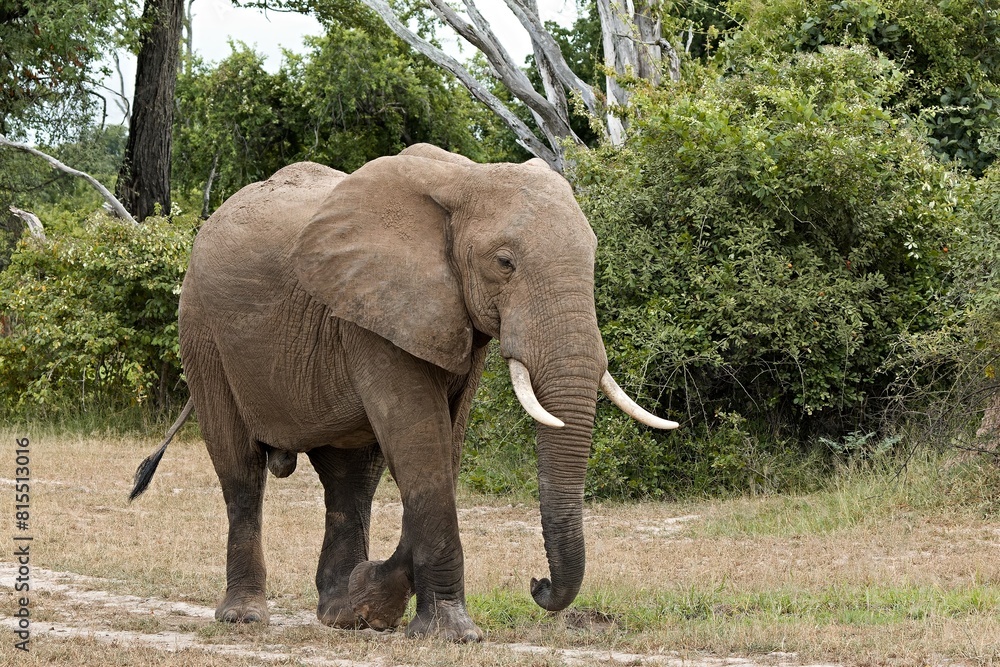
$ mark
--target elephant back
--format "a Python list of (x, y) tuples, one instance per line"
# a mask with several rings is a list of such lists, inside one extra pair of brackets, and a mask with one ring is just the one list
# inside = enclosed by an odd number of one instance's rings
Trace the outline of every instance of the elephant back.
[(316, 211), (347, 174), (317, 163), (301, 162), (284, 167), (267, 180), (247, 185), (225, 202), (204, 224), (196, 237), (182, 294), (182, 308), (200, 306), (211, 312), (220, 313), (231, 310), (247, 313), (285, 298), (288, 287), (294, 283), (289, 258), (296, 239)]

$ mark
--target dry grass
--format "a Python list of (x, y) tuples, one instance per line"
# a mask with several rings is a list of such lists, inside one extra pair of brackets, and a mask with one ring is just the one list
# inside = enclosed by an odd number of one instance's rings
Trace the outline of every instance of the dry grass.
[[(587, 508), (588, 570), (580, 598), (570, 611), (553, 618), (535, 607), (527, 593), (529, 577), (547, 574), (536, 503), (509, 503), (464, 494), (460, 511), (471, 609), (492, 644), (462, 647), (404, 640), (400, 635), (337, 632), (309, 621), (316, 601), (313, 577), (323, 532), (322, 488), (304, 456), (291, 478), (269, 480), (265, 511), (265, 549), (269, 570), (268, 595), (280, 622), (268, 628), (231, 628), (203, 616), (130, 609), (141, 605), (127, 597), (111, 606), (80, 596), (84, 588), (213, 608), (224, 587), (225, 512), (220, 490), (203, 445), (195, 439), (172, 444), (148, 493), (130, 506), (125, 501), (134, 469), (156, 442), (109, 438), (42, 436), (32, 440), (32, 566), (97, 578), (74, 581), (72, 590), (33, 590), (34, 628), (66, 628), (67, 632), (35, 635), (30, 655), (14, 652), (10, 631), (0, 630), (0, 664), (336, 664), (330, 656), (366, 664), (481, 664), (508, 665), (603, 664), (607, 650), (640, 655), (622, 661), (661, 663), (667, 653), (686, 659), (705, 654), (753, 656), (762, 663), (826, 661), (856, 664), (1000, 663), (1000, 523), (980, 510), (920, 501), (902, 486), (850, 485), (802, 498), (767, 498), (685, 504), (593, 505)], [(388, 557), (398, 540), (401, 504), (390, 480), (380, 487), (373, 516), (372, 556)], [(12, 440), (31, 433), (1, 433), (0, 479), (13, 477)], [(173, 633), (198, 641), (174, 652), (149, 644), (149, 637)], [(0, 589), (0, 614), (7, 620), (15, 605), (11, 589)], [(598, 651), (584, 654), (554, 653), (514, 644)], [(8, 482), (0, 484), (4, 506), (10, 507), (14, 490)], [(94, 631), (119, 631), (116, 643), (99, 638)], [(82, 637), (66, 634), (71, 628), (85, 628)]]

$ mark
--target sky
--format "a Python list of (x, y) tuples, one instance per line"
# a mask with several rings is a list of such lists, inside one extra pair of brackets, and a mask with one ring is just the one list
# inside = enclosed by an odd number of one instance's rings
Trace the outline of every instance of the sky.
[[(206, 62), (218, 62), (230, 54), (229, 41), (242, 41), (266, 57), (266, 68), (272, 72), (277, 71), (281, 63), (281, 48), (297, 52), (304, 51), (304, 36), (321, 34), (322, 28), (314, 18), (300, 14), (279, 12), (265, 12), (255, 9), (234, 7), (229, 0), (195, 0), (192, 6), (193, 20), (193, 48)], [(518, 63), (522, 63), (531, 50), (530, 39), (503, 0), (478, 0), (477, 6), (505, 46)], [(552, 20), (568, 27), (576, 17), (575, 0), (537, 0), (542, 20)], [(126, 95), (131, 99), (135, 74), (135, 57), (130, 54), (119, 54)], [(442, 40), (445, 50), (461, 61), (471, 57), (475, 50), (466, 44), (464, 50), (459, 49), (460, 38), (455, 36), (453, 40)], [(123, 115), (109, 104), (108, 124), (120, 123)], [(115, 91), (120, 89), (117, 73), (103, 84)]]

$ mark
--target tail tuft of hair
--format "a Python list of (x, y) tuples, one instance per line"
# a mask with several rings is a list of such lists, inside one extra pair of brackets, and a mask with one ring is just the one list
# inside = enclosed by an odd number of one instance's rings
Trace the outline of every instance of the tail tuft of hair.
[(160, 447), (152, 454), (142, 461), (135, 474), (133, 488), (128, 498), (129, 503), (139, 496), (147, 489), (164, 454), (169, 444), (176, 433), (189, 417), (194, 407), (193, 398), (189, 398), (180, 415), (168, 431)]

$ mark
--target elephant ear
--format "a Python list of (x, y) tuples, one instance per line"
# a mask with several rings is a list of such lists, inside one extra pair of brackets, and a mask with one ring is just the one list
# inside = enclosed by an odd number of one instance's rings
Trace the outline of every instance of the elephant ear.
[(331, 314), (352, 322), (388, 340), (413, 355), (459, 375), (469, 372), (473, 327), (465, 305), (460, 277), (451, 270), (449, 201), (454, 201), (454, 184), (469, 167), (438, 160), (412, 156), (397, 156), (376, 159), (342, 180), (300, 234), (292, 257), (299, 284), (330, 309)]

